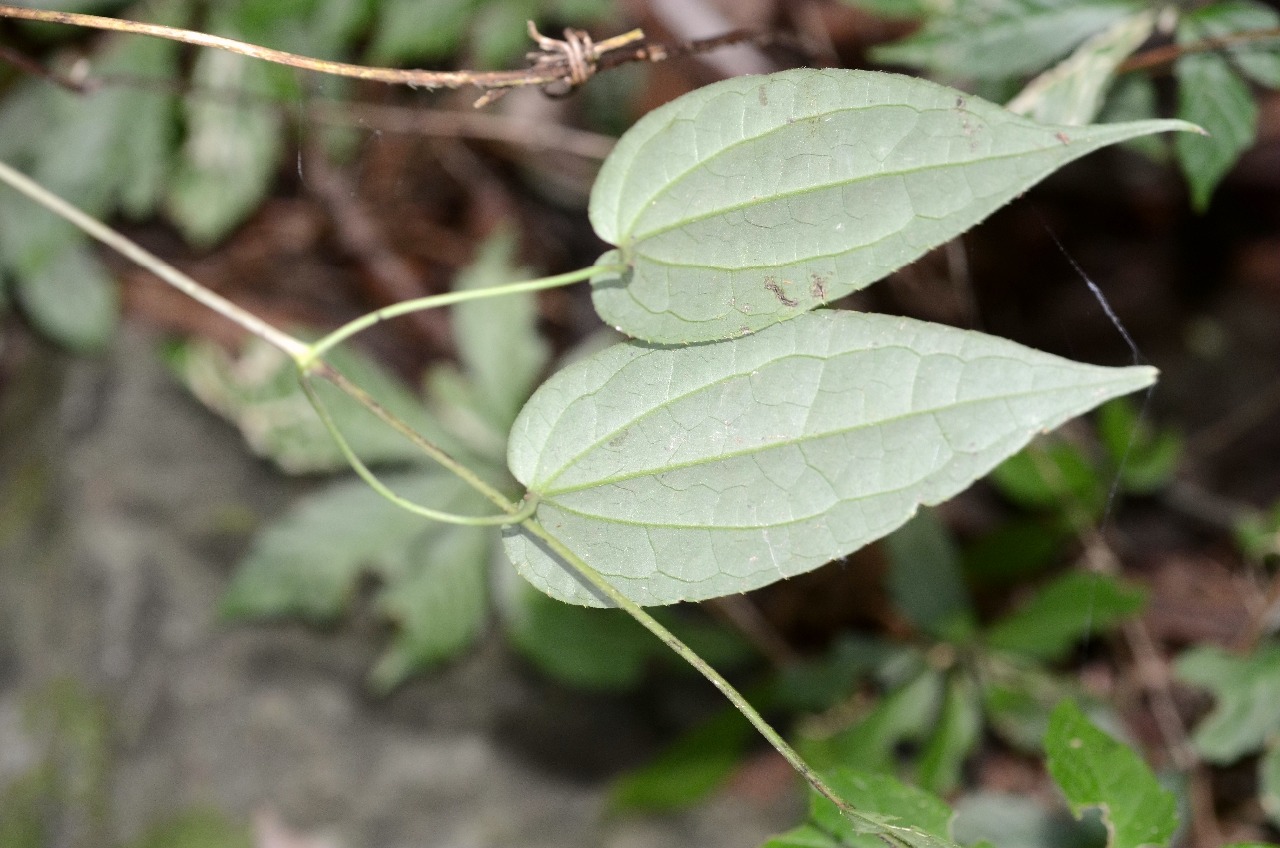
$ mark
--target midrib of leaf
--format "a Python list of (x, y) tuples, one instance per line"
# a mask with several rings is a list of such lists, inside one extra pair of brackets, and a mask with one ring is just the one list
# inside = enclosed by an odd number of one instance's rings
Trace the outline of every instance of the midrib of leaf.
[[(769, 203), (875, 180), (906, 176), (926, 172), (942, 171), (1043, 154), (1051, 147), (1040, 147), (1016, 152), (953, 160), (938, 164), (925, 164), (917, 167), (871, 173), (831, 182), (810, 185), (790, 191), (771, 193), (763, 198), (756, 198), (731, 205), (723, 206), (695, 216), (683, 217), (676, 221), (656, 229), (630, 235), (626, 245), (619, 245), (625, 257), (629, 252), (629, 246), (637, 242), (652, 239), (671, 231), (681, 229), (695, 223), (765, 203)], [(688, 169), (653, 195), (641, 206), (642, 212), (634, 217), (637, 221), (643, 214), (643, 209), (681, 182), (686, 176), (730, 149), (726, 148), (708, 159), (702, 160), (693, 168)], [(735, 143), (733, 148), (748, 141), (755, 141), (772, 132), (790, 128), (793, 123), (772, 129), (768, 133)], [(850, 250), (804, 258), (808, 260), (841, 255)], [(1036, 128), (1055, 129), (1053, 125), (1036, 125)], [(937, 109), (926, 111), (944, 113), (950, 110)], [(721, 267), (689, 265), (681, 267)], [(766, 266), (741, 266), (742, 269)], [(661, 263), (679, 266), (681, 263)], [(888, 108), (882, 106), (860, 108)], [(912, 110), (924, 115), (923, 110)], [(1021, 122), (1024, 127), (1031, 122)], [(1061, 143), (1066, 147), (1070, 141)], [(991, 126), (983, 119), (984, 125)], [(865, 245), (858, 245), (857, 250)]]
[[(926, 111), (946, 111), (942, 110), (921, 110), (906, 104), (877, 103), (855, 106), (844, 106), (798, 118), (790, 119), (776, 126), (771, 127), (755, 135), (745, 136), (719, 149), (705, 158), (697, 160), (635, 206), (637, 211), (627, 226), (623, 227), (619, 219), (619, 234), (630, 233), (631, 229), (643, 215), (645, 209), (692, 173), (697, 171), (718, 158), (746, 144), (760, 141), (774, 134), (791, 128), (800, 123), (841, 114), (883, 108), (897, 108), (922, 114)], [(631, 166), (621, 173), (629, 177), (636, 165), (634, 159), (646, 148), (653, 138), (661, 135), (678, 121), (694, 121), (711, 101), (701, 104), (697, 113), (689, 117), (676, 116), (662, 126), (662, 130), (651, 137), (637, 150)], [(651, 235), (647, 233), (641, 236), (635, 238), (646, 238)], [(741, 97), (746, 96), (739, 92), (734, 92)], [(770, 83), (762, 82), (762, 86)]]
[[(614, 484), (670, 471), (682, 470), (753, 455), (764, 455), (772, 451), (812, 441), (835, 437), (867, 429), (889, 425), (981, 403), (1028, 398), (1040, 395), (1050, 395), (1062, 392), (1061, 387), (1032, 391), (1005, 393), (991, 397), (971, 399), (923, 410), (914, 410), (904, 414), (856, 424), (843, 428), (768, 443), (766, 447), (735, 450), (704, 459), (640, 470), (583, 484), (557, 489), (547, 488), (560, 476), (570, 469), (575, 463), (618, 435), (671, 405), (702, 391), (703, 386), (661, 404), (623, 426), (613, 430), (567, 461), (547, 480), (545, 485), (533, 490), (546, 501), (557, 496)], [(711, 387), (748, 376), (751, 372), (740, 372), (704, 385)], [(829, 360), (810, 354), (785, 357), (789, 359), (815, 359), (821, 361), (824, 370)], [(1071, 390), (1085, 391), (1105, 383), (1072, 384)], [(900, 350), (916, 353), (908, 348), (896, 346), (884, 346), (875, 350)], [(985, 357), (965, 363), (972, 364), (1003, 357)]]

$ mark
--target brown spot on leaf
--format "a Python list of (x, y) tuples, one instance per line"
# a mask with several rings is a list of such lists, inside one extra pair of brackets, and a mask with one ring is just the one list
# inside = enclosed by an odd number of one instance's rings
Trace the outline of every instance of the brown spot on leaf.
[(815, 274), (811, 274), (809, 291), (812, 298), (821, 302), (826, 302), (828, 277), (814, 273)]
[(760, 85), (757, 89), (758, 102), (761, 107), (764, 107), (768, 105), (768, 97), (766, 85)]
[[(794, 307), (798, 306), (798, 301), (793, 298), (789, 297), (773, 276), (765, 277), (764, 287), (769, 291), (775, 295), (779, 302), (788, 307)], [(784, 281), (784, 283), (789, 283), (789, 281)]]

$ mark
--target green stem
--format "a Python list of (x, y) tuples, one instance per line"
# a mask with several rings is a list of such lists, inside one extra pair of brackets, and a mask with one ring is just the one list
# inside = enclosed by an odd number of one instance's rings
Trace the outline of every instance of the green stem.
[[(363, 315), (329, 333), (311, 346), (311, 361), (318, 359), (326, 352), (360, 332), (382, 321), (412, 313), (474, 300), (542, 290), (570, 285), (599, 274), (625, 271), (627, 266), (621, 265), (598, 265), (561, 274), (523, 282), (477, 289), (456, 291), (403, 301)], [(310, 362), (301, 362), (304, 367)]]
[(283, 351), (301, 364), (310, 354), (311, 346), (272, 326), (256, 316), (208, 289), (132, 241), (64, 200), (4, 163), (0, 161), (0, 180), (79, 228), (87, 234), (128, 258), (182, 292)]
[(862, 816), (834, 791), (808, 763), (792, 748), (731, 683), (673, 633), (609, 582), (604, 576), (571, 550), (555, 536), (548, 532), (532, 517), (521, 522), (522, 527), (540, 539), (570, 567), (602, 595), (637, 621), (714, 685), (813, 789), (836, 805), (844, 814), (862, 820)]
[(499, 523), (514, 523), (528, 509), (527, 496), (525, 505), (514, 504), (499, 490), (480, 477), (467, 466), (461, 463), (437, 445), (420, 434), (411, 426), (382, 405), (364, 390), (327, 363), (319, 362), (311, 365), (307, 372), (323, 378), (357, 401), (390, 427), (398, 432), (428, 456), (477, 491), (506, 514), (509, 518)]
[(429, 519), (451, 524), (470, 526), (488, 526), (514, 524), (531, 517), (536, 509), (538, 501), (536, 497), (528, 497), (518, 512), (491, 516), (464, 516), (438, 510), (415, 503), (397, 494), (383, 483), (367, 466), (350, 446), (328, 410), (319, 397), (309, 375), (304, 372), (300, 380), (302, 389), (326, 428), (353, 469), (372, 489), (389, 501), (407, 511)]

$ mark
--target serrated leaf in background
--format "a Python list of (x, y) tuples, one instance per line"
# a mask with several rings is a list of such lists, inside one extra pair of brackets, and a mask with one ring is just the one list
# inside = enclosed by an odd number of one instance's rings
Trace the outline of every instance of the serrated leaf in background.
[[(377, 596), (377, 611), (398, 625), (390, 646), (372, 675), (373, 684), (384, 691), (471, 643), (486, 619), (487, 571), (493, 534), (489, 528), (446, 525), (426, 520), (389, 502), (359, 479), (331, 484), (298, 502), (287, 514), (259, 534), (220, 603), (223, 615), (234, 618), (297, 616), (315, 622), (331, 621), (345, 611), (365, 574), (375, 575), (384, 583)], [(491, 505), (454, 476), (436, 468), (410, 474), (390, 475), (383, 480), (392, 490), (413, 501), (460, 514), (483, 514)]]
[(1083, 2), (1057, 0), (957, 0), (929, 19), (923, 28), (901, 41), (873, 49), (871, 55), (876, 62), (922, 68), (945, 79), (1010, 77), (1038, 72), (1117, 20), (1142, 11), (1143, 3), (1124, 0), (1087, 0)]
[[(286, 355), (261, 340), (250, 339), (239, 354), (231, 355), (214, 343), (196, 340), (181, 344), (169, 355), (173, 369), (198, 399), (236, 425), (251, 449), (289, 473), (346, 470), (348, 463), (299, 387), (296, 363)], [(458, 449), (457, 443), (428, 416), (421, 402), (379, 364), (349, 346), (331, 351), (325, 357), (336, 368), (413, 428), (449, 450)], [(340, 391), (322, 381), (315, 386), (350, 445), (367, 464), (426, 462), (420, 450)]]
[(1247, 655), (1237, 656), (1212, 646), (1201, 646), (1184, 653), (1175, 663), (1175, 671), (1181, 679), (1211, 691), (1217, 702), (1213, 710), (1197, 725), (1192, 739), (1203, 757), (1213, 763), (1226, 764), (1261, 748), (1270, 736), (1280, 731), (1280, 712), (1275, 708), (1280, 702), (1280, 644), (1264, 643)]
[[(408, 567), (404, 557), (418, 539), (438, 533), (440, 525), (406, 511), (384, 499), (361, 480), (344, 480), (327, 486), (300, 500), (281, 518), (259, 534), (221, 602), (224, 615), (240, 618), (294, 615), (318, 622), (329, 621), (341, 614), (352, 597), (357, 579), (367, 571), (385, 571), (390, 557), (402, 575)], [(417, 473), (385, 476), (384, 483), (406, 498), (441, 509), (476, 507), (471, 491), (446, 472), (428, 469)]]
[(1029, 117), (1039, 122), (1078, 126), (1095, 121), (1119, 65), (1146, 41), (1154, 30), (1156, 11), (1148, 10), (1120, 20), (1105, 30), (1089, 38), (1068, 57), (1030, 82), (1006, 107), (1011, 112)]
[[(377, 690), (387, 692), (411, 676), (434, 666), (470, 646), (481, 633), (488, 618), (488, 566), (497, 536), (492, 527), (424, 523), (423, 531), (404, 546), (379, 552), (379, 575), (386, 583), (376, 596), (377, 610), (396, 626), (396, 636), (371, 673), (370, 680)], [(461, 493), (450, 503), (450, 509), (468, 509), (470, 514), (481, 514), (489, 502), (472, 492)], [(424, 503), (441, 495), (437, 490), (423, 496)]]
[[(1257, 130), (1258, 108), (1247, 84), (1236, 71), (1230, 59), (1216, 53), (1198, 52), (1181, 55), (1174, 66), (1178, 89), (1178, 116), (1201, 126), (1208, 132), (1207, 136), (1186, 136), (1175, 139), (1175, 151), (1190, 188), (1193, 207), (1200, 212), (1207, 209), (1214, 190), (1234, 165), (1242, 152), (1253, 144)], [(1177, 34), (1179, 44), (1196, 43), (1204, 37), (1206, 27), (1199, 15), (1192, 13), (1180, 19)]]
[(1132, 750), (1095, 727), (1074, 702), (1066, 700), (1054, 710), (1045, 742), (1049, 770), (1078, 816), (1086, 807), (1102, 808), (1109, 833), (1108, 848), (1135, 848), (1166, 845), (1177, 826), (1176, 800), (1173, 794), (1162, 788), (1145, 762)]
[[(673, 349), (623, 343), (561, 371), (536, 392), (513, 427), (509, 463), (515, 477), (541, 498), (536, 519), (638, 604), (656, 605), (746, 591), (818, 567), (896, 529), (919, 508), (952, 497), (1043, 429), (1049, 429), (1113, 396), (1143, 388), (1156, 376), (1149, 367), (1111, 369), (1077, 364), (1000, 339), (897, 317), (826, 311), (811, 313), (734, 342)], [(524, 577), (553, 597), (591, 606), (603, 603), (520, 527), (503, 531), (507, 553)]]
[(959, 569), (959, 559), (947, 529), (933, 510), (922, 509), (911, 519), (887, 537), (886, 542), (890, 563), (887, 582), (889, 591), (896, 607), (921, 631), (935, 637), (945, 639), (962, 639), (975, 629), (976, 624), (968, 592)]
[(1152, 132), (1189, 128), (1172, 121), (1067, 128), (1037, 124), (968, 94), (910, 77), (864, 71), (799, 69), (764, 76), (729, 79), (694, 91), (651, 112), (625, 133), (599, 172), (588, 206), (598, 236), (615, 247), (600, 262), (627, 264), (626, 272), (601, 274), (592, 280), (594, 305), (604, 322), (635, 338), (671, 344), (733, 338), (794, 317), (873, 283), (969, 228), (1058, 168), (1100, 147)]
[(985, 634), (984, 641), (988, 647), (1019, 654), (1046, 662), (1060, 660), (1080, 641), (1095, 633), (1102, 632), (1140, 611), (1144, 603), (1145, 592), (1108, 575), (1072, 570), (1041, 589), (1015, 611), (994, 624)]

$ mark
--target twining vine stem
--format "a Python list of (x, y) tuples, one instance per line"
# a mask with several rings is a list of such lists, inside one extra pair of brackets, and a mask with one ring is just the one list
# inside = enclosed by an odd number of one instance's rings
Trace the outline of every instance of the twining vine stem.
[[(725, 678), (683, 642), (538, 523), (534, 515), (538, 501), (533, 493), (517, 504), (389, 410), (322, 359), (320, 355), (356, 333), (392, 315), (516, 291), (528, 291), (573, 283), (615, 267), (596, 267), (528, 282), (419, 299), (378, 311), (350, 323), (311, 345), (278, 329), (203, 286), (163, 260), (42, 187), (1, 161), (0, 180), (6, 183), (203, 304), (291, 356), (298, 365), (303, 389), (357, 473), (372, 487), (395, 504), (423, 516), (453, 523), (518, 525), (542, 541), (609, 602), (628, 613), (701, 674), (731, 702), (814, 790), (833, 802), (846, 815), (871, 827), (884, 827), (860, 815), (829, 786)], [(501, 515), (486, 517), (453, 516), (402, 499), (382, 484), (353, 451), (316, 393), (312, 380), (318, 377), (331, 382), (499, 508)], [(891, 845), (896, 843), (888, 834), (882, 834)]]

